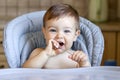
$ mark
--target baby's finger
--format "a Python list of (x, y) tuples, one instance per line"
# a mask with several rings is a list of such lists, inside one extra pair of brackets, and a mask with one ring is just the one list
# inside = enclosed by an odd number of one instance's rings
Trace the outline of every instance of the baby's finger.
[(84, 54), (81, 58), (82, 63), (83, 62), (88, 60), (88, 58), (86, 54)]
[(80, 62), (85, 61), (86, 61), (87, 57), (87, 55), (82, 52), (83, 53), (79, 54), (79, 62), (82, 61)]
[(78, 61), (79, 57), (79, 51), (75, 51), (72, 55), (72, 59), (76, 61)]
[(73, 59), (76, 61), (78, 61), (80, 56), (79, 53), (79, 51), (76, 51), (73, 55)]
[(59, 43), (57, 41), (53, 40), (52, 39), (53, 47), (54, 48), (59, 48)]
[[(85, 54), (81, 51), (77, 51), (73, 54), (72, 59), (75, 60), (77, 62), (79, 62), (84, 59)], [(82, 60), (82, 58), (83, 58), (83, 59)]]
[(47, 51), (52, 51), (52, 41), (54, 40), (50, 39), (46, 48)]

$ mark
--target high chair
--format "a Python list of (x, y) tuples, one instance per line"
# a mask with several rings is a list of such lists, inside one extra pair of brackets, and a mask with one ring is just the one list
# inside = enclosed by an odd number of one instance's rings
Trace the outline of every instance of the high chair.
[[(44, 48), (46, 46), (44, 37), (42, 32), (41, 29), (43, 25), (43, 17), (46, 11), (36, 11), (38, 12), (33, 12), (25, 14), (21, 16), (17, 17), (11, 21), (5, 26), (4, 31), (4, 35), (3, 44), (5, 55), (6, 57), (10, 68), (20, 68), (22, 65), (28, 58), (31, 52), (36, 48), (40, 47)], [(77, 40), (72, 47), (72, 49), (77, 50), (81, 50), (87, 54), (88, 54), (90, 62), (92, 66), (99, 66), (101, 63), (102, 58), (103, 54), (104, 46), (104, 40), (103, 35), (100, 28), (96, 25), (88, 20), (82, 17), (80, 17), (80, 27), (81, 31), (80, 35), (77, 39)]]

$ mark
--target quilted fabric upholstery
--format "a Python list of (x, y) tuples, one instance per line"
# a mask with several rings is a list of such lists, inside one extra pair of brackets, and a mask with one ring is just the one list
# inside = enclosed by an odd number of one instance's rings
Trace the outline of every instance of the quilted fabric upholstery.
[[(34, 12), (26, 14), (25, 14), (14, 19), (7, 24), (4, 29), (4, 35), (3, 45), (6, 57), (10, 68), (17, 68), (21, 67), (22, 64), (26, 61), (30, 54), (32, 50), (39, 47), (43, 47), (44, 48), (46, 46), (45, 41), (43, 34), (41, 30), (41, 28), (43, 25), (43, 18), (45, 11), (36, 11), (38, 12)], [(104, 39), (102, 34), (100, 28), (88, 20), (84, 18), (80, 17), (80, 24), (81, 34), (78, 38), (77, 40), (72, 47), (72, 49), (77, 50), (82, 50), (87, 54), (88, 54), (90, 61), (92, 66), (99, 66), (101, 62), (104, 48)]]

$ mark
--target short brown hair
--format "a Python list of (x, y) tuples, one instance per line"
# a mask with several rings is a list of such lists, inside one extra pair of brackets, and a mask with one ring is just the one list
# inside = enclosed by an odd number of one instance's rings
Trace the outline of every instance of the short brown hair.
[(65, 16), (69, 16), (74, 17), (74, 18), (76, 21), (76, 28), (79, 29), (79, 15), (77, 11), (71, 6), (67, 4), (56, 4), (52, 6), (47, 10), (47, 11), (44, 16), (43, 21), (43, 26), (45, 26), (45, 21), (56, 18), (59, 19), (61, 17)]

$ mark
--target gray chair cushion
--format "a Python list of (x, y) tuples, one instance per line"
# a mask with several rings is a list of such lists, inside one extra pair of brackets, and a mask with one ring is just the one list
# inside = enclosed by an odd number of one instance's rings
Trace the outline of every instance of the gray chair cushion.
[[(43, 34), (41, 30), (41, 28), (43, 25), (43, 18), (45, 11), (37, 11), (39, 12), (34, 12), (25, 14), (14, 19), (7, 24), (4, 29), (4, 34), (3, 45), (5, 53), (8, 63), (11, 68), (17, 68), (21, 67), (21, 66), (28, 58), (33, 49), (40, 47), (44, 47), (43, 48), (46, 46), (45, 41)], [(104, 41), (103, 36), (99, 27), (94, 24), (88, 20), (84, 18), (80, 17), (80, 24), (81, 34), (78, 38), (76, 42), (75, 41), (71, 49), (78, 50), (82, 50), (87, 54), (88, 54), (90, 61), (92, 66), (99, 66), (101, 63), (104, 47)]]

